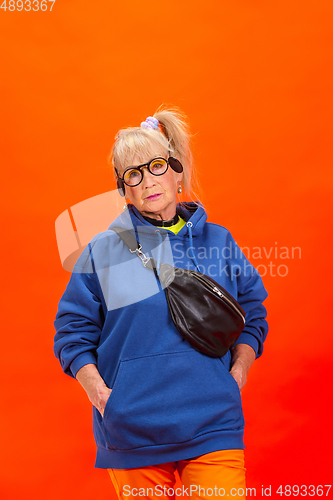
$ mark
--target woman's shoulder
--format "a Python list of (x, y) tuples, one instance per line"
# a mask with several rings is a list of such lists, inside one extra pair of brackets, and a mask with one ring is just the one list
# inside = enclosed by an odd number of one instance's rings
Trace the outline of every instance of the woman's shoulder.
[(211, 226), (211, 228), (218, 231), (229, 232), (231, 232), (226, 227), (216, 223), (209, 221), (208, 221), (205, 223), (209, 226)]
[(205, 223), (205, 227), (210, 233), (214, 234), (221, 235), (232, 238), (232, 236), (230, 230), (224, 226), (221, 225), (213, 222), (208, 221)]

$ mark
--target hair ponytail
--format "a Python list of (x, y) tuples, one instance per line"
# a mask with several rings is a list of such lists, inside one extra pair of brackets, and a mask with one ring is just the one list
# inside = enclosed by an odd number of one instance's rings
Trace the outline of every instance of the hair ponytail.
[(186, 121), (186, 116), (178, 108), (172, 108), (162, 105), (158, 109), (153, 116), (158, 120), (163, 133), (168, 140), (169, 146), (169, 155), (177, 157), (184, 167), (183, 180), (183, 185), (185, 193), (189, 196), (191, 195), (191, 183), (193, 175), (193, 158), (190, 146), (190, 140), (191, 136), (188, 125)]

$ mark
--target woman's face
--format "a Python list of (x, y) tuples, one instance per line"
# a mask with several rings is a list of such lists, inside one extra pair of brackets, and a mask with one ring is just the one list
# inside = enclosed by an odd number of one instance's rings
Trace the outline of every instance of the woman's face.
[[(177, 173), (169, 166), (167, 170), (163, 175), (157, 176), (150, 173), (146, 167), (142, 168), (143, 175), (143, 179), (141, 183), (134, 187), (125, 186), (125, 195), (142, 215), (159, 220), (170, 220), (176, 215), (177, 194), (178, 184), (182, 179), (183, 173)], [(168, 158), (167, 154), (156, 153), (158, 154), (143, 158), (134, 157), (131, 166), (137, 166), (150, 161), (154, 158), (159, 157)], [(122, 176), (127, 167), (119, 174)]]

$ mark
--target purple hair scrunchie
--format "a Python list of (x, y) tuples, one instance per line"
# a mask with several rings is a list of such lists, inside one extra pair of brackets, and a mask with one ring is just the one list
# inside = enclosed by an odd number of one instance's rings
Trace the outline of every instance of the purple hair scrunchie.
[(143, 123), (142, 121), (140, 125), (142, 128), (151, 129), (159, 129), (159, 121), (155, 118), (150, 116), (146, 118), (146, 119)]

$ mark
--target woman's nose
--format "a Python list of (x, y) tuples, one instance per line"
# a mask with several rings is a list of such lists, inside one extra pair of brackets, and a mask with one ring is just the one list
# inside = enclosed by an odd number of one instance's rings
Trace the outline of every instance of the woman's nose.
[(143, 179), (142, 183), (145, 185), (150, 186), (155, 184), (155, 176), (149, 172), (148, 167), (143, 167), (142, 169)]

